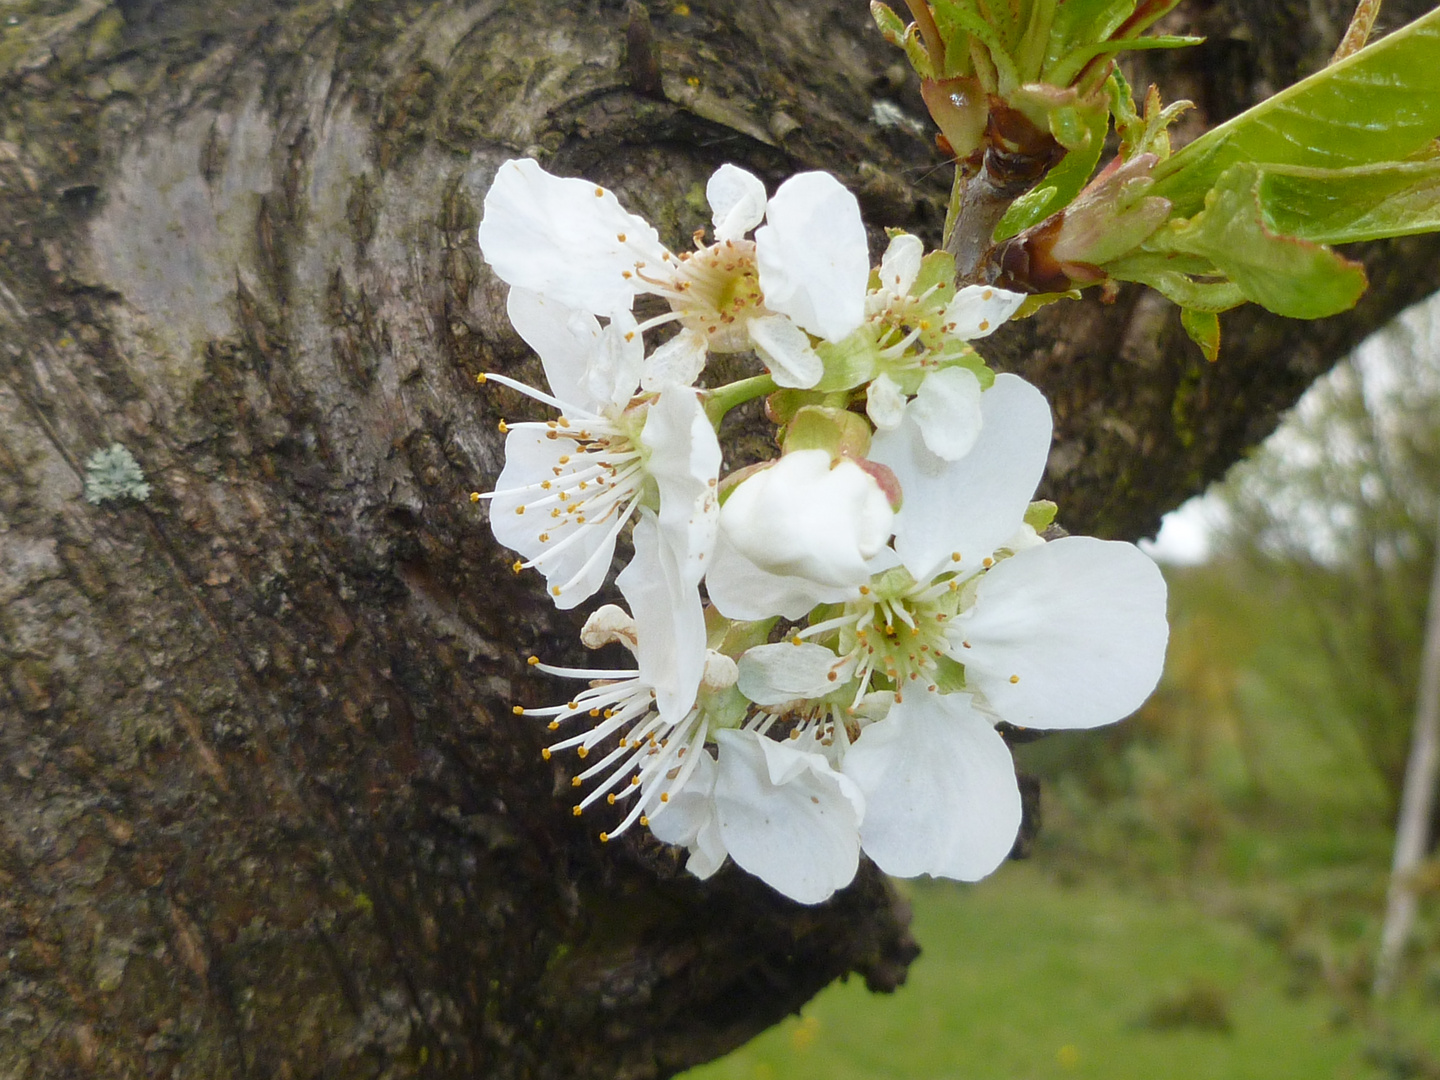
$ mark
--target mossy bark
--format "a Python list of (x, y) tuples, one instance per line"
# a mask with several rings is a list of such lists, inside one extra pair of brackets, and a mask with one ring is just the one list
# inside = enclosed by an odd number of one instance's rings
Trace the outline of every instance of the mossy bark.
[[(722, 160), (740, 161), (772, 183), (801, 168), (829, 168), (859, 195), (878, 244), (886, 224), (938, 238), (948, 178), (922, 123), (918, 95), (859, 0), (692, 2), (642, 17), (614, 2), (355, 0), (349, 3), (35, 0), (11, 6), (0, 39), (0, 1075), (659, 1077), (725, 1052), (849, 971), (890, 990), (913, 955), (903, 907), (872, 867), (829, 905), (801, 909), (734, 870), (700, 886), (665, 848), (637, 837), (601, 847), (597, 823), (570, 815), (567, 770), (538, 756), (544, 733), (509, 709), (565, 693), (528, 675), (523, 656), (573, 654), (577, 621), (546, 604), (534, 578), (513, 576), (467, 492), (491, 485), (501, 463), (497, 419), (525, 413), (519, 398), (475, 388), (482, 369), (538, 378), (474, 244), (481, 196), (500, 161), (520, 153), (612, 186), (678, 246), (704, 221), (703, 180)], [(1301, 389), (1363, 333), (1436, 284), (1435, 245), (1417, 240), (1369, 252), (1375, 289), (1356, 314), (1315, 326), (1228, 315), (1225, 358), (1208, 367), (1182, 338), (1173, 315), (1143, 296), (1051, 310), (994, 342), (1003, 364), (1039, 380), (1055, 401), (1059, 432), (1049, 480), (1071, 529), (1134, 537), (1266, 433)], [(1301, 33), (1325, 5), (1199, 5), (1188, 19), (1214, 22), (1219, 39), (1162, 76), (1219, 117), (1323, 58), (1345, 21)], [(146, 503), (93, 507), (81, 498), (85, 458), (116, 441), (131, 449), (155, 489)]]

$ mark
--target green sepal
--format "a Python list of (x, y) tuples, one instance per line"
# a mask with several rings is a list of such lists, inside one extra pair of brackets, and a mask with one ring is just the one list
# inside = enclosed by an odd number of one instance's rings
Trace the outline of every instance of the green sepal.
[(966, 690), (965, 670), (963, 664), (947, 656), (936, 656), (935, 661), (935, 685), (939, 693), (951, 693), (962, 692)]
[(707, 648), (737, 659), (748, 649), (768, 642), (771, 632), (778, 621), (778, 617), (752, 621), (736, 621), (728, 619), (721, 615), (711, 606), (706, 606), (705, 613), (707, 640)]
[(800, 409), (785, 428), (782, 447), (783, 454), (802, 450), (819, 449), (826, 451), (834, 458), (845, 456), (862, 459), (869, 453), (871, 429), (864, 417), (843, 409), (823, 406), (809, 405)]
[(1181, 308), (1181, 323), (1187, 334), (1200, 348), (1207, 361), (1214, 362), (1218, 360), (1221, 342), (1221, 331), (1218, 313), (1209, 311), (1199, 311), (1188, 308)]
[(1057, 504), (1049, 500), (1035, 500), (1029, 504), (1024, 516), (1024, 522), (1038, 533), (1044, 532), (1054, 521), (1058, 512)]
[[(996, 374), (985, 362), (983, 357), (966, 343), (952, 341), (947, 344), (946, 349), (935, 358), (934, 366), (929, 370), (936, 371), (952, 367), (959, 367), (970, 371), (977, 379), (982, 390), (988, 390), (995, 382)], [(915, 380), (915, 390), (907, 389), (906, 393), (915, 393), (926, 372), (921, 371), (920, 378)]]
[(866, 383), (874, 378), (879, 369), (880, 359), (872, 328), (867, 325), (859, 328), (838, 342), (823, 341), (814, 349), (824, 365), (823, 375), (813, 389), (822, 393), (830, 393), (848, 390)]
[(767, 396), (765, 410), (767, 419), (780, 428), (789, 423), (800, 409), (810, 405), (822, 405), (827, 403), (827, 394), (811, 390), (781, 389)]

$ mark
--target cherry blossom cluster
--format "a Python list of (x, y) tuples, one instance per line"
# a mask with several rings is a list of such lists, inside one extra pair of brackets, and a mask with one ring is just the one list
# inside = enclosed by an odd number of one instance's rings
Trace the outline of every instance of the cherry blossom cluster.
[[(726, 164), (708, 182), (713, 231), (677, 254), (603, 186), (548, 174), (532, 159), (503, 163), (487, 195), (478, 243), (494, 272), (509, 285), (508, 317), (542, 362), (548, 388), (484, 375), (553, 409), (550, 420), (506, 425), (505, 466), (487, 500), (495, 538), (519, 554), (513, 568), (539, 571), (556, 606), (573, 609), (602, 588), (627, 530), (634, 555), (615, 580), (629, 610), (607, 603), (587, 618), (581, 640), (590, 649), (618, 643), (634, 658), (628, 669), (558, 667), (529, 657), (539, 671), (577, 681), (573, 698), (549, 708), (520, 708), (555, 733), (544, 755), (573, 754), (576, 816), (595, 808), (609, 840), (638, 825), (688, 851), (687, 869), (705, 879), (729, 859), (797, 902), (820, 903), (853, 879), (862, 851), (889, 874), (979, 880), (1011, 851), (1022, 817), (1014, 764), (997, 727), (1084, 728), (1119, 720), (1140, 705), (1159, 679), (1167, 635), (1164, 579), (1134, 546), (1079, 536), (1042, 540), (1056, 507), (1032, 500), (1051, 445), (1051, 413), (1042, 393), (1015, 375), (992, 373), (970, 345), (1013, 316), (1025, 298), (991, 286), (955, 287), (953, 259), (898, 231), (873, 270), (857, 200), (828, 173), (797, 174), (769, 196), (759, 178)], [(777, 457), (723, 474), (718, 427), (729, 408), (760, 397), (777, 429)], [(721, 386), (705, 382), (709, 360), (723, 353), (755, 358), (755, 374)]]

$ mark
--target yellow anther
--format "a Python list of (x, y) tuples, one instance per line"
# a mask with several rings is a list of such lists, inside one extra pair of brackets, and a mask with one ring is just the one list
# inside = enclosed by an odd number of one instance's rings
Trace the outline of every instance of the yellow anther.
[(527, 658), (527, 664), (531, 666), (537, 666), (540, 662), (539, 657), (533, 655)]
[(599, 840), (603, 843), (608, 842), (609, 838), (608, 833), (602, 831), (599, 835)]
[(517, 715), (523, 715), (525, 711), (523, 706), (517, 705), (512, 706), (512, 714)]
[(542, 759), (547, 761), (551, 759), (551, 750), (548, 748), (543, 748), (541, 752)]
[(476, 379), (477, 384), (485, 384), (487, 381), (487, 376), (483, 373), (479, 373), (481, 374), (477, 374)]
[(578, 788), (582, 786), (582, 782), (581, 777), (577, 776), (573, 777), (571, 782), (572, 788)]
[(558, 719), (552, 721), (547, 725), (547, 729), (553, 731), (559, 729), (560, 723)]
[(524, 569), (524, 565), (520, 560), (516, 560), (511, 566), (513, 573), (519, 574)]
[(616, 797), (614, 793), (607, 794), (607, 804), (613, 806), (616, 801)]
[(547, 543), (550, 539), (548, 532), (541, 532), (538, 537), (539, 542), (543, 543)]
[(983, 567), (987, 569), (993, 566), (994, 562), (993, 558), (987, 557), (982, 562)]
[(572, 815), (576, 817), (580, 817), (583, 812), (582, 808), (578, 805), (575, 805), (572, 809)]
[(979, 324), (979, 330), (984, 331), (988, 330), (991, 325), (988, 320), (982, 320)]
[(561, 588), (558, 586), (552, 586), (551, 591), (553, 596), (557, 597), (561, 595)]
[(594, 193), (597, 198), (603, 197), (605, 192), (603, 188), (597, 186), (594, 190)]
[(993, 298), (994, 294), (992, 289), (986, 288), (982, 294), (982, 300), (988, 301)]
[(561, 428), (568, 428), (570, 425), (568, 418), (562, 415), (556, 421)]
[(501, 419), (498, 423), (498, 431), (503, 434), (508, 434), (509, 431), (509, 427), (505, 420)]
[(792, 740), (798, 740), (800, 736), (800, 733), (798, 729), (791, 731), (789, 737)]
[(630, 783), (631, 787), (639, 785), (640, 781), (639, 776), (632, 776)]
[(588, 757), (589, 749), (583, 745), (577, 748), (577, 756), (582, 760)]
[(570, 455), (561, 455), (557, 460), (560, 465), (568, 464), (571, 459)]
[(522, 504), (516, 507), (515, 513), (518, 515), (524, 515), (526, 507)]
[(550, 490), (553, 486), (551, 481), (547, 479), (541, 482), (540, 487), (544, 490)]
[(802, 638), (798, 634), (791, 638), (792, 645), (799, 646), (803, 644)]
[(1016, 684), (1020, 681), (1020, 677), (1017, 675), (1012, 675), (1009, 680), (1011, 684)]
[(958, 552), (952, 552), (951, 556), (952, 562), (957, 563), (962, 562), (962, 554)]
[(589, 710), (588, 715), (593, 718), (598, 718), (600, 714), (600, 710), (597, 708), (593, 708)]
[(861, 595), (869, 595), (871, 590), (868, 585), (862, 585), (858, 588)]
[(669, 792), (662, 792), (659, 800), (663, 803), (668, 803), (669, 799)]
[(481, 494), (479, 492), (475, 492), (471, 491), (469, 498), (471, 503), (478, 503), (481, 498)]
[(643, 827), (649, 827), (649, 819), (647, 815), (642, 815), (639, 819), (639, 824)]
[(621, 243), (626, 243), (626, 234), (620, 232), (617, 236), (617, 240)]

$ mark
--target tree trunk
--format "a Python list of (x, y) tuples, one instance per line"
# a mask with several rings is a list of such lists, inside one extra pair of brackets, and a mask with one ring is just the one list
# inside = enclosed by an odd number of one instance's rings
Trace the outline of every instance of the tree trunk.
[[(481, 197), (500, 161), (522, 153), (612, 187), (677, 246), (706, 220), (702, 184), (717, 163), (734, 160), (774, 183), (798, 169), (828, 168), (856, 191), (873, 227), (904, 226), (937, 241), (949, 178), (925, 128), (875, 122), (879, 98), (924, 115), (899, 54), (881, 43), (862, 0), (697, 0), (641, 18), (610, 2), (58, 0), (19, 7), (0, 30), (0, 1019), (0, 1076), (661, 1077), (727, 1051), (850, 971), (893, 989), (913, 954), (903, 906), (872, 866), (828, 905), (801, 909), (733, 869), (699, 885), (664, 847), (634, 835), (604, 847), (564, 799), (569, 776), (539, 758), (543, 734), (510, 705), (551, 703), (566, 692), (529, 676), (522, 657), (573, 653), (578, 620), (546, 604), (536, 578), (513, 575), (467, 492), (492, 485), (500, 463), (499, 417), (524, 415), (519, 398), (474, 387), (484, 369), (538, 377), (474, 243)], [(1049, 482), (1071, 530), (1135, 537), (1265, 434), (1305, 385), (1366, 332), (1437, 285), (1436, 243), (1412, 240), (1367, 252), (1375, 288), (1354, 314), (1308, 326), (1243, 311), (1226, 317), (1227, 355), (1206, 366), (1159, 299), (1127, 290), (1117, 303), (1056, 306), (994, 342), (1002, 364), (1039, 382), (1055, 403), (1057, 435)], [(1167, 91), (1196, 97), (1210, 123), (1323, 61), (1346, 21), (1339, 5), (1200, 3), (1173, 18), (1219, 35), (1164, 73)], [(147, 503), (95, 508), (81, 497), (86, 458), (117, 441), (134, 453), (154, 490)], [(1394, 2), (1392, 21), (1428, 6)]]

